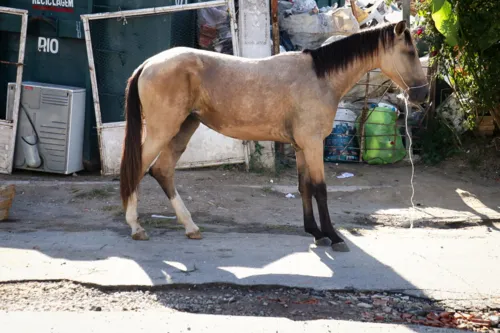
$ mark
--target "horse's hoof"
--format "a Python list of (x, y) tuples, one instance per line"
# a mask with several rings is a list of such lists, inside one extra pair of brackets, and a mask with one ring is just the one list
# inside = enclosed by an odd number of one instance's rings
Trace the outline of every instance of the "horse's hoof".
[(133, 234), (132, 235), (132, 239), (135, 240), (149, 240), (149, 237), (145, 231), (146, 230), (140, 230)]
[(315, 245), (318, 246), (330, 246), (331, 244), (331, 240), (327, 237), (322, 237), (324, 238), (316, 239), (315, 240)]
[(198, 229), (197, 231), (188, 233), (185, 235), (190, 239), (202, 239), (202, 235), (200, 231)]
[(340, 242), (331, 245), (333, 251), (340, 252), (350, 252), (350, 250), (345, 242)]

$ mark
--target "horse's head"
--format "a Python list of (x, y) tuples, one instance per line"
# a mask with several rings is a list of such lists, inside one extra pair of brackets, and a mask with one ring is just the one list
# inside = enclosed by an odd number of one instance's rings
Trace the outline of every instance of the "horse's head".
[(419, 103), (424, 102), (427, 98), (429, 91), (429, 86), (418, 55), (414, 42), (408, 29), (405, 21), (401, 21), (394, 26), (394, 40), (393, 47), (387, 48), (381, 57), (380, 62), (380, 69), (390, 78), (403, 89), (407, 91), (410, 102)]

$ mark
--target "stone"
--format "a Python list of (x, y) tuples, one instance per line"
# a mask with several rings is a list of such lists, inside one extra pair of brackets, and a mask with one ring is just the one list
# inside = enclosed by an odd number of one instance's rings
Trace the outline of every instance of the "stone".
[(357, 306), (363, 308), (368, 308), (366, 309), (371, 308), (373, 307), (373, 306), (369, 304), (361, 302), (362, 303), (358, 303)]
[(409, 313), (404, 313), (402, 316), (403, 319), (411, 319), (413, 316), (413, 314)]
[(500, 317), (497, 315), (493, 315), (489, 317), (490, 322), (492, 326), (497, 326), (500, 322)]
[(427, 316), (428, 313), (429, 312), (421, 309), (415, 309), (417, 310), (412, 310), (411, 312), (416, 315), (419, 316), (423, 316), (423, 317)]
[(388, 302), (386, 301), (388, 300), (378, 299), (374, 299), (373, 301), (373, 305), (376, 306), (386, 306)]

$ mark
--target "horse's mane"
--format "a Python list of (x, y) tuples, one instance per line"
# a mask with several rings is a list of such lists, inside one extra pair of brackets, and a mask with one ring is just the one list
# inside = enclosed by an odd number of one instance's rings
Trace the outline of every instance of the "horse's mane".
[[(305, 49), (302, 53), (310, 54), (313, 59), (313, 66), (318, 77), (323, 77), (332, 72), (340, 69), (344, 69), (356, 60), (362, 60), (367, 57), (372, 57), (378, 54), (380, 41), (384, 49), (392, 47), (394, 43), (395, 34), (394, 29), (396, 24), (389, 24), (379, 27), (364, 30), (328, 44), (315, 49)], [(405, 32), (405, 42), (410, 45), (412, 44), (410, 32), (406, 29)]]

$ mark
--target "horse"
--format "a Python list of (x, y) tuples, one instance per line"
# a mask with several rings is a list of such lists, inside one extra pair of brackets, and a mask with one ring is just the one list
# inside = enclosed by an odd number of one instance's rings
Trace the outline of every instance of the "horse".
[[(240, 57), (187, 47), (174, 47), (153, 55), (137, 67), (128, 79), (125, 91), (125, 116), (126, 126), (120, 170), (120, 194), (125, 212), (125, 218), (132, 231), (131, 236), (133, 240), (148, 240), (149, 236), (139, 222), (137, 214), (137, 191), (140, 181), (148, 173), (158, 182), (174, 209), (178, 220), (185, 227), (185, 235), (190, 239), (201, 239), (202, 235), (177, 191), (174, 180), (175, 166), (200, 123), (223, 135), (240, 140), (273, 141), (291, 144), (295, 151), (299, 193), (302, 199), (303, 223), (305, 232), (312, 235), (317, 246), (330, 246), (334, 251), (347, 252), (349, 248), (332, 225), (327, 203), (327, 191), (324, 174), (323, 141), (331, 132), (339, 101), (368, 71), (378, 68), (403, 90), (411, 103), (423, 103), (427, 98), (429, 90), (427, 80), (417, 54), (415, 44), (404, 20), (395, 24), (386, 24), (362, 31), (321, 47), (290, 52), (257, 59)], [(319, 229), (313, 214), (313, 196), (316, 201), (320, 223)]]

